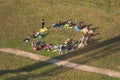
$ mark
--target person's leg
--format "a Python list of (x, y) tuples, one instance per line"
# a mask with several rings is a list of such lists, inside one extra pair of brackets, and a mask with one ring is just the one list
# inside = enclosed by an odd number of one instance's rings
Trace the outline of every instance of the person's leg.
[(59, 56), (61, 54), (59, 50), (58, 52)]
[(81, 42), (78, 46), (78, 48), (81, 48), (82, 44)]

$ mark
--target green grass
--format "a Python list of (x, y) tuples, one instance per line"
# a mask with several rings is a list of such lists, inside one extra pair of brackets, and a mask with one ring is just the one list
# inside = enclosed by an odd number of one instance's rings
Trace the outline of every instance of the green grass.
[(52, 65), (54, 64), (49, 64), (44, 62), (40, 62), (25, 58), (16, 56), (14, 55), (9, 54), (0, 52), (0, 60), (1, 58), (0, 62), (1, 66), (0, 64), (0, 80), (118, 80), (120, 79), (113, 78), (106, 76), (98, 74), (93, 73), (85, 72), (78, 70), (68, 68), (60, 66)]
[[(120, 40), (120, 27), (119, 29), (120, 23), (119, 24), (120, 18), (120, 5), (119, 7), (120, 1), (118, 0), (8, 0), (0, 0), (0, 47), (7, 47), (16, 48), (21, 50), (33, 52), (31, 48), (31, 42), (27, 43), (22, 43), (22, 39), (32, 33), (32, 31), (37, 31), (41, 28), (40, 23), (41, 18), (44, 17), (46, 21), (46, 27), (48, 27), (52, 24), (57, 22), (59, 20), (64, 21), (68, 19), (72, 19), (74, 22), (81, 21), (82, 21), (87, 24), (92, 24), (90, 28), (97, 28), (95, 32), (96, 35), (93, 37), (95, 40), (95, 44), (86, 47), (78, 50), (69, 54), (61, 56), (59, 56), (55, 53), (43, 51), (38, 52), (34, 52), (34, 53), (57, 58), (62, 59), (63, 59), (78, 63), (90, 65), (120, 71), (120, 63), (119, 65), (120, 57)], [(41, 40), (55, 45), (60, 42), (62, 43), (68, 38), (74, 38), (78, 39), (81, 37), (82, 33), (80, 32), (76, 32), (72, 29), (65, 29), (61, 28), (63, 29), (51, 29), (49, 30), (47, 35), (42, 39)]]
[(93, 66), (102, 67), (107, 68), (112, 70), (112, 69), (120, 71), (120, 63), (119, 65), (120, 57), (120, 53), (119, 55), (120, 51), (120, 43), (119, 39), (120, 41), (119, 35), (118, 37), (108, 40), (105, 42), (100, 43), (96, 45), (92, 45), (83, 49), (79, 49), (81, 50), (75, 52), (74, 54), (74, 52), (67, 55), (62, 56), (59, 58), (64, 59), (66, 59), (70, 61), (78, 63), (85, 64)]

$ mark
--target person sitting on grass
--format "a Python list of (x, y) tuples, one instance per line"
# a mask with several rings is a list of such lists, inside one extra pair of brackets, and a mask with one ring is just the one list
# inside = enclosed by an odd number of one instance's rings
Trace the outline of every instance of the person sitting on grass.
[(73, 43), (75, 47), (78, 45), (79, 41), (75, 38), (74, 40), (73, 38)]
[(35, 35), (36, 38), (41, 39), (43, 34), (44, 33), (39, 32), (38, 31)]
[(67, 22), (70, 27), (73, 26), (73, 21), (71, 19)]
[(62, 27), (67, 28), (73, 28), (73, 23), (71, 19), (67, 21), (67, 23)]
[(89, 44), (93, 42), (92, 35), (91, 34), (87, 32), (86, 34), (86, 38), (87, 44)]
[(86, 27), (82, 30), (84, 34), (89, 33), (87, 34), (93, 35), (94, 31), (91, 29), (86, 25)]
[(37, 51), (43, 50), (45, 46), (45, 45), (42, 41), (41, 43), (38, 47), (37, 45)]
[(67, 39), (65, 42), (67, 52), (68, 51), (74, 50), (75, 47), (74, 46), (73, 39)]
[(70, 39), (68, 38), (69, 39), (65, 40), (64, 44), (65, 42), (65, 44), (70, 43)]
[(35, 38), (36, 38), (34, 30), (31, 35), (28, 37)]
[(32, 47), (36, 47), (36, 40), (33, 40), (32, 43)]
[(52, 51), (53, 48), (52, 48), (51, 44), (45, 43), (44, 45), (44, 49), (47, 51)]
[(59, 43), (57, 45), (57, 50), (59, 55), (61, 55), (65, 53), (65, 49), (66, 49), (64, 45)]
[(63, 54), (62, 53), (61, 44), (59, 42), (57, 45), (57, 50), (59, 55)]
[(31, 44), (32, 46), (33, 51), (36, 51), (37, 49), (36, 44), (36, 40), (33, 40)]
[(32, 43), (32, 49), (35, 51), (37, 51), (41, 43), (41, 41), (37, 40), (33, 40)]
[(84, 47), (84, 46), (92, 43), (93, 41), (91, 35), (87, 32), (86, 34), (82, 35), (82, 38), (80, 38), (81, 43), (79, 44), (78, 48), (80, 48)]
[(79, 22), (77, 25), (78, 28), (81, 29), (83, 28), (81, 23)]
[(80, 22), (78, 23), (77, 23), (75, 27), (74, 26), (75, 31), (79, 32), (80, 31), (83, 29), (82, 23)]
[(79, 43), (78, 48), (82, 48), (86, 45), (87, 45), (86, 35), (82, 35), (82, 38), (80, 38), (80, 45)]
[(85, 45), (85, 41), (83, 39), (80, 44), (79, 43), (78, 48), (83, 48)]

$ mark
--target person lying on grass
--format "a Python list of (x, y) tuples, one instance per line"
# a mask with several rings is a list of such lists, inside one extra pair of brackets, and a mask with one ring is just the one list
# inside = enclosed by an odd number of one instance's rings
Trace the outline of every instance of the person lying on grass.
[(36, 38), (41, 39), (43, 34), (44, 33), (36, 32), (36, 34), (33, 30), (32, 34), (24, 38), (23, 39), (24, 42), (29, 42), (31, 38)]
[(50, 28), (60, 28), (61, 26), (61, 21), (59, 21), (56, 23), (51, 25)]
[(22, 39), (24, 40), (21, 41), (25, 42), (29, 42), (31, 37), (28, 36)]
[(74, 26), (74, 30), (78, 32), (82, 30), (83, 28), (83, 26), (81, 22), (80, 22), (75, 25), (77, 26)]
[(74, 24), (71, 19), (69, 20), (68, 20), (66, 24), (62, 27), (66, 28), (73, 28)]
[(69, 26), (73, 26), (73, 21), (70, 19), (67, 23)]

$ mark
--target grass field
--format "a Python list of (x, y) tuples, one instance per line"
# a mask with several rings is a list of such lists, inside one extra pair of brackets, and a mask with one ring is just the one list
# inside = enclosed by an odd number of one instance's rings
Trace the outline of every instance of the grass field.
[[(95, 36), (93, 37), (95, 40), (95, 44), (87, 46), (85, 48), (77, 50), (66, 55), (59, 56), (55, 53), (42, 51), (40, 52), (35, 53), (37, 54), (41, 54), (47, 56), (63, 59), (78, 63), (91, 65), (94, 66), (116, 70), (120, 71), (120, 27), (119, 29), (120, 23), (120, 5), (119, 7), (120, 1), (118, 0), (0, 0), (0, 47), (7, 47), (16, 48), (21, 50), (33, 52), (31, 48), (31, 42), (27, 43), (22, 42), (22, 39), (30, 34), (34, 31), (38, 31), (41, 27), (40, 22), (41, 18), (44, 17), (46, 22), (46, 27), (48, 27), (52, 24), (57, 22), (59, 20), (64, 21), (70, 19), (71, 19), (75, 22), (80, 21), (82, 21), (87, 24), (92, 24), (90, 28), (95, 28)], [(74, 38), (78, 39), (81, 37), (82, 33), (80, 32), (76, 32), (72, 29), (66, 29), (60, 28), (62, 29), (49, 29), (48, 34), (42, 39), (41, 40), (49, 43), (56, 44), (59, 42), (63, 42), (68, 38)], [(104, 77), (102, 77), (98, 79), (102, 79)], [(66, 74), (68, 74), (67, 71)], [(26, 58), (25, 61), (27, 60)], [(10, 75), (5, 75), (8, 76)]]
[(68, 68), (66, 68), (61, 66), (57, 66), (55, 65), (42, 62), (38, 62), (33, 60), (28, 59), (16, 56), (4, 53), (0, 53), (0, 58), (3, 58), (0, 61), (0, 77), (1, 75), (0, 80), (118, 80), (120, 79), (113, 78), (106, 76), (93, 73), (85, 72), (81, 71)]

